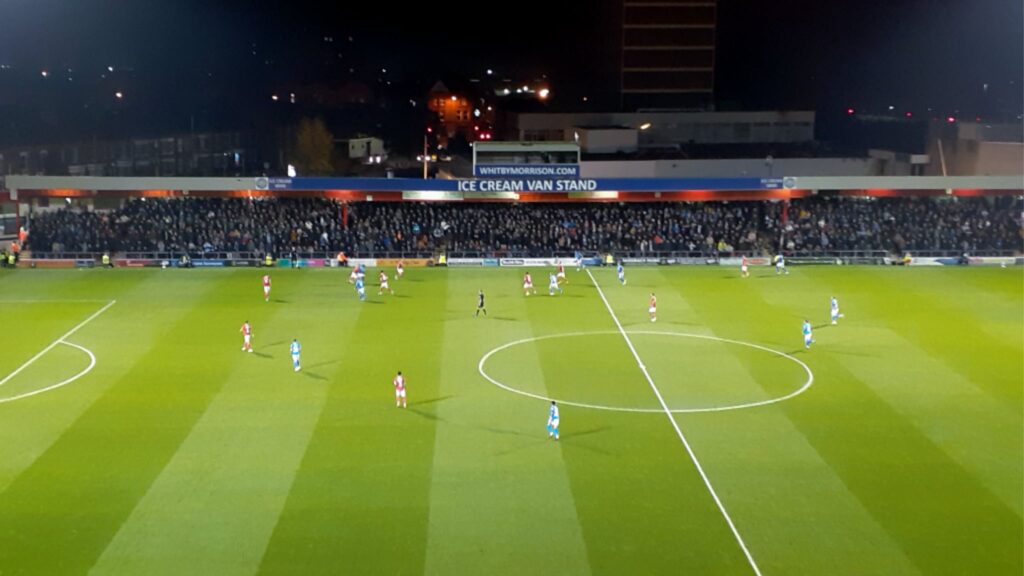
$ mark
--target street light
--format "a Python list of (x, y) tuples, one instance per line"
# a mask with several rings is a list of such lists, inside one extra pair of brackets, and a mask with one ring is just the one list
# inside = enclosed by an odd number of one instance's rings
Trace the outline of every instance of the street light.
[(650, 128), (651, 127), (651, 123), (649, 122), (648, 122), (641, 124), (639, 127), (640, 130), (646, 130)]

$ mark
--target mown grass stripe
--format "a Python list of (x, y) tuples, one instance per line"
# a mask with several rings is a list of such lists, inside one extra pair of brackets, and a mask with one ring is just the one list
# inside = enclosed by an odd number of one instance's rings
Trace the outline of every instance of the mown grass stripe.
[[(425, 574), (479, 573), (484, 574), (549, 573), (590, 574), (588, 556), (566, 470), (562, 447), (548, 439), (544, 427), (547, 410), (546, 402), (522, 399), (482, 382), (477, 372), (477, 360), (490, 346), (533, 333), (527, 309), (552, 304), (546, 295), (525, 297), (509, 288), (519, 285), (521, 274), (509, 270), (497, 275), (489, 271), (453, 270), (449, 279), (447, 309), (462, 311), (462, 317), (448, 322), (444, 334), (444, 349), (459, 352), (448, 356), (443, 369), (439, 400), (428, 407), (438, 419), (430, 497), (430, 529)], [(545, 383), (534, 348), (523, 351), (526, 362), (518, 364), (518, 375), (544, 389)], [(490, 294), (489, 317), (472, 318), (473, 296), (479, 288)]]
[[(339, 279), (339, 298), (345, 298), (359, 314), (353, 330), (339, 339), (337, 352), (344, 369), (332, 384), (325, 404), (260, 567), (260, 573), (313, 573), (343, 570), (352, 573), (422, 574), (426, 552), (430, 478), (436, 421), (415, 404), (437, 394), (442, 358), (441, 349), (444, 309), (436, 304), (444, 301), (446, 278), (444, 270), (409, 269), (402, 281), (392, 281), (396, 296), (376, 296), (376, 282), (368, 282), (369, 302), (358, 304), (346, 283)], [(409, 409), (395, 408), (392, 378), (397, 370), (405, 370), (409, 383)], [(368, 270), (368, 278), (375, 278), (376, 270)]]

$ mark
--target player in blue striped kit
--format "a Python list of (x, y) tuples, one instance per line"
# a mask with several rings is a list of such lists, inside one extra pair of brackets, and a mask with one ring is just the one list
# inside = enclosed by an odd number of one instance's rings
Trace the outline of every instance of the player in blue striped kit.
[(776, 275), (787, 275), (790, 273), (786, 268), (785, 257), (781, 253), (775, 257)]
[(811, 325), (809, 321), (805, 320), (803, 324), (803, 333), (804, 339), (805, 349), (809, 349), (814, 342), (812, 335), (812, 329)]
[(359, 275), (355, 281), (355, 287), (357, 291), (360, 301), (365, 301), (366, 299), (364, 278)]
[(290, 352), (293, 364), (294, 369), (295, 373), (301, 370), (300, 362), (301, 344), (296, 340), (298, 339), (294, 339), (290, 346)]
[(563, 290), (558, 282), (556, 275), (552, 273), (549, 273), (549, 296), (553, 296), (556, 290), (559, 294), (563, 294)]
[(559, 440), (559, 410), (555, 401), (551, 401), (547, 426), (547, 430), (549, 434), (549, 438), (553, 437), (555, 440)]

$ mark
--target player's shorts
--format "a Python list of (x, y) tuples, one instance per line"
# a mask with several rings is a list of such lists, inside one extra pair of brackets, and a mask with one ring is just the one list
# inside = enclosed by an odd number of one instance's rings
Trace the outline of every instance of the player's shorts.
[(560, 272), (556, 274), (556, 278), (560, 278), (564, 279), (565, 278), (565, 274), (564, 272)]
[(619, 273), (617, 278), (621, 280), (624, 279), (624, 273)]
[(380, 287), (382, 290), (386, 290), (390, 288), (389, 287), (388, 282), (385, 282), (381, 283)]
[(406, 398), (406, 391), (403, 387), (403, 389), (396, 389), (396, 398)]
[(265, 294), (269, 294), (270, 290), (270, 287), (268, 286), (264, 286), (264, 290), (263, 288)]
[(558, 285), (556, 284), (549, 284), (549, 290), (556, 290), (558, 289)]
[(531, 289), (533, 288), (533, 284), (528, 282), (523, 284), (523, 288), (526, 289)]
[(656, 312), (656, 307), (649, 307), (649, 313), (651, 314), (655, 314)]
[(299, 362), (300, 356), (299, 354), (292, 354), (291, 357), (294, 363), (295, 362)]
[(810, 344), (812, 340), (812, 336), (810, 335), (805, 335), (804, 338), (805, 345), (808, 344)]
[(358, 294), (361, 296), (365, 294), (365, 288), (361, 288), (357, 289)]
[(251, 339), (251, 335), (244, 335), (244, 342), (247, 346), (250, 343)]
[(559, 427), (559, 419), (554, 419), (550, 420), (549, 425), (552, 429), (558, 429)]
[(741, 268), (741, 272), (746, 273), (748, 270), (748, 266), (744, 265), (742, 265)]

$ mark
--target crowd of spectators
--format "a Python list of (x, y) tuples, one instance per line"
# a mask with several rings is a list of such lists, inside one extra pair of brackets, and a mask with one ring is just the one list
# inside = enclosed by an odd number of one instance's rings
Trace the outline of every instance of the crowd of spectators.
[(1001, 197), (931, 198), (812, 198), (794, 201), (789, 211), (791, 217), (785, 229), (785, 249), (795, 253), (858, 250), (884, 250), (897, 253), (920, 251), (954, 251), (962, 253), (975, 253), (983, 251), (1022, 251), (1022, 212), (1024, 204), (1019, 197), (1005, 196)]
[(73, 207), (35, 213), (31, 220), (28, 248), (36, 253), (99, 252), (156, 252), (163, 253), (242, 252), (282, 254), (291, 251), (365, 255), (429, 253), (436, 251), (529, 255), (574, 252), (606, 252), (775, 253), (781, 243), (788, 254), (813, 254), (848, 250), (892, 252), (944, 250), (969, 253), (990, 250), (1022, 251), (1021, 216), (1024, 205), (1019, 197), (875, 198), (814, 197), (792, 200), (787, 207), (781, 202), (612, 203), (353, 203), (346, 206), (332, 199), (216, 198), (131, 199), (114, 211), (91, 211)]
[(174, 199), (132, 199), (116, 210), (100, 212), (70, 208), (36, 214), (30, 223), (29, 248), (35, 252), (191, 252), (239, 252), (278, 253), (285, 250), (328, 251), (350, 243), (353, 236), (343, 229), (340, 206), (332, 201), (321, 199), (296, 199), (178, 198)]

